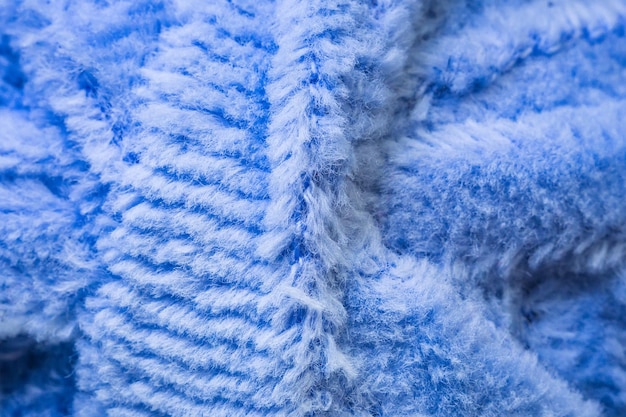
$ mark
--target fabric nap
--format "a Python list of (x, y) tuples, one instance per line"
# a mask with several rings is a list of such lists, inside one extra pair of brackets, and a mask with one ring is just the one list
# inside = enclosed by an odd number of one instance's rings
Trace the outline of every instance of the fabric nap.
[(231, 0), (200, 1), (0, 0), (0, 416), (608, 416), (626, 415), (626, 2), (622, 0), (485, 0), (265, 1)]

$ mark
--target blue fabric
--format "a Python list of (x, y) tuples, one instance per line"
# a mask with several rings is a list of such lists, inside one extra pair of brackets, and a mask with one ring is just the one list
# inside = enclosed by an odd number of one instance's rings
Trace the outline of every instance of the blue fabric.
[(541, 0), (303, 1), (32, 1), (0, 0), (0, 416), (624, 416), (626, 405), (626, 1)]

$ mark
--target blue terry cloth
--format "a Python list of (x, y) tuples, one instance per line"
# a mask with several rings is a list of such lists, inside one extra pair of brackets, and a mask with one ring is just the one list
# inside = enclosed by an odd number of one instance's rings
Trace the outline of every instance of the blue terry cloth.
[(35, 416), (333, 416), (625, 416), (626, 407), (626, 0), (546, 0), (298, 1), (218, 0), (204, 1), (0, 0), (0, 417)]

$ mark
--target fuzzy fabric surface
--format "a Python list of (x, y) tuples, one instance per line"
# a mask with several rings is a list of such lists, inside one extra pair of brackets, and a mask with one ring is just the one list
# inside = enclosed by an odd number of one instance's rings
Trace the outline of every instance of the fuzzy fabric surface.
[(626, 416), (626, 0), (375, 0), (369, 1), (149, 0), (0, 0), (0, 417), (57, 416), (227, 416), (529, 416)]

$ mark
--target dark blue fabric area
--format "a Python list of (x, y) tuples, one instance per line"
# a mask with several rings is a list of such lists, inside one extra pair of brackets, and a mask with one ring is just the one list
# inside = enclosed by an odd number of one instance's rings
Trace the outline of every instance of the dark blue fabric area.
[(43, 415), (72, 415), (72, 393), (75, 389), (75, 377), (73, 369), (76, 359), (76, 353), (72, 343), (66, 343), (47, 345), (39, 343), (29, 337), (22, 335), (0, 341), (0, 408), (2, 416), (13, 417), (19, 417), (36, 413)]

